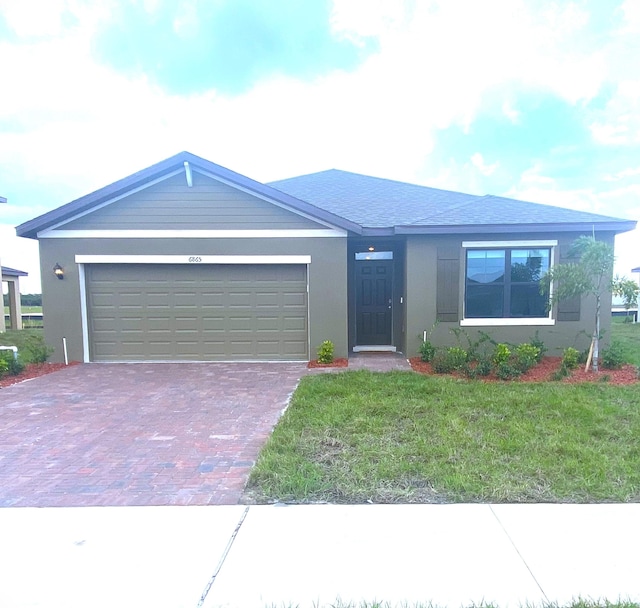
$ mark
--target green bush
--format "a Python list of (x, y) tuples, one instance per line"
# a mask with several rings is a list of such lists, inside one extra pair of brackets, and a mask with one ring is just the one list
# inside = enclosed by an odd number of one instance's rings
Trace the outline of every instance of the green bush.
[(446, 356), (451, 363), (452, 369), (457, 370), (462, 370), (465, 366), (468, 360), (468, 355), (466, 350), (460, 347), (449, 347), (446, 352)]
[(511, 356), (511, 352), (507, 345), (503, 343), (498, 343), (495, 347), (492, 358), (493, 363), (497, 366), (508, 362)]
[(577, 368), (580, 362), (581, 353), (575, 348), (570, 347), (563, 350), (563, 354), (562, 361), (562, 366), (569, 370)]
[(334, 346), (333, 342), (329, 340), (324, 340), (321, 344), (317, 350), (318, 360), (321, 363), (328, 364), (334, 362)]
[(620, 345), (615, 342), (611, 344), (610, 348), (604, 350), (601, 354), (601, 359), (602, 367), (608, 369), (619, 369), (626, 362)]
[(476, 371), (477, 375), (482, 376), (488, 376), (491, 372), (493, 368), (492, 362), (490, 357), (485, 355), (478, 358), (477, 360)]
[(434, 356), (431, 362), (433, 370), (437, 373), (441, 374), (445, 374), (450, 373), (453, 371), (449, 360), (446, 355), (446, 352), (438, 351)]
[(48, 360), (54, 349), (45, 344), (43, 335), (39, 334), (31, 334), (26, 337), (23, 349), (25, 360), (32, 363), (44, 363)]
[(515, 348), (514, 357), (515, 361), (513, 365), (523, 373), (524, 373), (536, 365), (540, 351), (538, 347), (532, 345), (527, 343), (522, 343)]
[(433, 369), (436, 373), (446, 374), (455, 371), (460, 371), (465, 370), (468, 358), (467, 352), (462, 347), (450, 347), (444, 351), (440, 351), (436, 353), (431, 361)]
[(536, 331), (535, 335), (530, 339), (529, 344), (534, 347), (538, 349), (539, 352), (536, 358), (538, 363), (541, 362), (544, 355), (548, 350), (544, 344), (544, 343), (539, 337), (538, 331)]
[(427, 362), (431, 362), (434, 357), (436, 353), (436, 347), (428, 340), (422, 342), (419, 348), (420, 357), (422, 361)]
[(496, 375), (499, 379), (504, 380), (511, 380), (518, 377), (522, 373), (520, 369), (507, 361), (504, 361), (497, 364), (496, 369)]
[(25, 366), (19, 358), (14, 358), (13, 353), (9, 351), (0, 353), (0, 376), (8, 374), (13, 375), (18, 375), (23, 371)]

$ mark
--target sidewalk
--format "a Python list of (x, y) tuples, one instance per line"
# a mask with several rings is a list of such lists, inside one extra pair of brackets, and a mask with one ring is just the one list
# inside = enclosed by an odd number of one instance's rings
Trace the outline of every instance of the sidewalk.
[(329, 606), (340, 599), (343, 603), (379, 600), (392, 606), (419, 603), (441, 606), (466, 606), (483, 602), (502, 607), (557, 602), (562, 605), (577, 597), (616, 600), (620, 597), (640, 601), (640, 504), (607, 505), (341, 505), (177, 507), (25, 508), (0, 509), (0, 606), (62, 608), (139, 607), (162, 608), (235, 606), (244, 608)]

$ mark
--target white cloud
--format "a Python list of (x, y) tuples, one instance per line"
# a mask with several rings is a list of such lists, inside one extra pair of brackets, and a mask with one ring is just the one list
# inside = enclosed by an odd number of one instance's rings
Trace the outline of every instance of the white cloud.
[(488, 176), (492, 175), (500, 165), (499, 160), (492, 164), (488, 165), (484, 162), (482, 154), (478, 153), (474, 153), (471, 158), (471, 162), (473, 166), (477, 168), (483, 175)]

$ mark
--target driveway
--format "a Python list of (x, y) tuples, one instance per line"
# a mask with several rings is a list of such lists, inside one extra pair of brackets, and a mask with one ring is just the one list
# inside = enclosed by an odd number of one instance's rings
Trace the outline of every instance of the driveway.
[(0, 506), (101, 506), (237, 504), (254, 461), (306, 369), (303, 363), (161, 363), (153, 364), (89, 364), (76, 366), (0, 390)]

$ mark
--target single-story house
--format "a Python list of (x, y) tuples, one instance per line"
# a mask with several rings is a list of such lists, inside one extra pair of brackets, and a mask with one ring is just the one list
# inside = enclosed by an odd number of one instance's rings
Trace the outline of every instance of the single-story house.
[(309, 360), (324, 339), (334, 342), (336, 357), (367, 350), (394, 351), (415, 355), (425, 332), (438, 322), (433, 338), (440, 343), (456, 343), (450, 328), (487, 332), (499, 341), (526, 342), (537, 332), (549, 349), (573, 346), (582, 329), (591, 327), (594, 309), (584, 301), (566, 301), (548, 311), (547, 298), (539, 293), (539, 279), (550, 266), (563, 260), (570, 243), (581, 234), (593, 234), (612, 245), (615, 234), (633, 229), (637, 222), (494, 196), (476, 196), (334, 170), (263, 184), (185, 151), (16, 227), (18, 236), (39, 240), (46, 338), (60, 360), (61, 340), (65, 336), (70, 358), (85, 361), (261, 360)]

